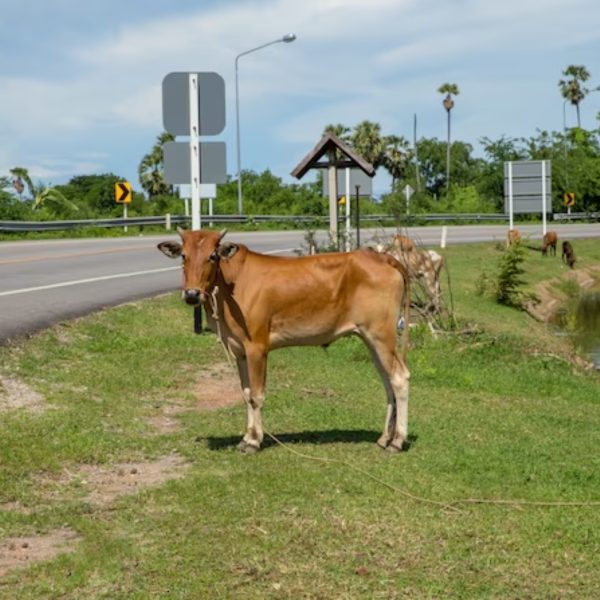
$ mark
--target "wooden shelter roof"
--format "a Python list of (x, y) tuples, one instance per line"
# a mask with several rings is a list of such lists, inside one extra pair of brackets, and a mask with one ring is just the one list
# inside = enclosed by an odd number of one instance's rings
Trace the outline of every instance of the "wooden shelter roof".
[[(326, 133), (316, 145), (296, 167), (290, 174), (300, 180), (310, 168), (327, 168), (331, 166), (338, 168), (348, 168), (358, 167), (367, 175), (371, 177), (375, 176), (375, 170), (373, 166), (359, 155), (339, 138), (331, 133)], [(342, 156), (341, 158), (332, 162), (330, 157), (338, 155), (337, 149)], [(320, 159), (325, 156), (327, 160), (321, 161)]]

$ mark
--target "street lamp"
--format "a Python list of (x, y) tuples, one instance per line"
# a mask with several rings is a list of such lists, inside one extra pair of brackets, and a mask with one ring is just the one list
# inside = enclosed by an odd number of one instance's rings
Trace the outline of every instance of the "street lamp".
[(238, 211), (240, 215), (243, 214), (242, 199), (241, 164), (240, 136), (239, 113), (239, 97), (238, 74), (238, 62), (239, 58), (245, 55), (256, 51), (271, 45), (282, 42), (287, 43), (291, 43), (296, 39), (296, 35), (292, 33), (285, 35), (281, 38), (272, 41), (243, 52), (239, 54), (235, 57), (235, 76), (236, 98), (236, 132), (237, 154), (237, 167), (238, 189)]

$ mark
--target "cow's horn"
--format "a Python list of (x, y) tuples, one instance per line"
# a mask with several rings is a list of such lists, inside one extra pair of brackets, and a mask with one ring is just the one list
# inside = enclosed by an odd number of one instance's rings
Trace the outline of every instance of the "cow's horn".
[(219, 241), (224, 237), (227, 232), (227, 228), (225, 228), (220, 232), (219, 237)]
[(186, 230), (182, 228), (179, 226), (177, 226), (177, 232), (183, 239), (183, 235)]

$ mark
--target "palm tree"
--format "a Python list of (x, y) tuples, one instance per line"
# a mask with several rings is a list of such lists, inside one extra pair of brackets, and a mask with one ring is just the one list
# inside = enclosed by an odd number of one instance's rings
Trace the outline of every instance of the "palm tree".
[[(350, 134), (350, 128), (342, 124), (338, 123), (339, 124), (329, 124), (324, 128), (323, 135), (330, 133), (337, 137), (346, 144), (351, 145)], [(341, 152), (339, 150), (335, 150), (334, 156), (330, 156), (330, 160), (338, 161), (341, 160), (342, 156)]]
[(150, 197), (163, 194), (168, 194), (172, 193), (172, 186), (166, 182), (164, 178), (163, 157), (163, 153), (162, 146), (167, 142), (175, 140), (174, 135), (164, 132), (158, 136), (156, 141), (150, 152), (143, 157), (138, 168), (138, 173), (141, 185)]
[(26, 185), (28, 190), (31, 197), (35, 197), (39, 190), (36, 187), (33, 183), (30, 177), (27, 169), (23, 167), (15, 167), (9, 170), (11, 174), (15, 178), (13, 181), (13, 185), (21, 197)]
[(559, 80), (559, 87), (563, 97), (576, 107), (577, 117), (577, 126), (581, 129), (580, 118), (580, 103), (590, 91), (581, 84), (590, 78), (590, 74), (584, 65), (570, 65), (563, 71), (563, 75), (571, 79)]
[(324, 128), (323, 135), (331, 133), (337, 137), (341, 140), (346, 143), (350, 143), (350, 128), (342, 124), (338, 123), (339, 124), (329, 124)]
[(381, 128), (379, 124), (365, 120), (355, 126), (351, 139), (352, 145), (358, 154), (376, 168), (383, 164), (384, 154), (384, 141), (381, 135)]
[(391, 135), (384, 137), (384, 148), (383, 165), (392, 177), (392, 192), (397, 182), (404, 174), (409, 153), (408, 151), (409, 143), (404, 137), (400, 136)]
[(454, 106), (453, 94), (455, 96), (459, 94), (459, 89), (456, 84), (444, 83), (438, 88), (438, 92), (446, 95), (443, 101), (443, 105), (447, 112), (447, 141), (446, 164), (446, 187), (449, 191), (450, 177), (450, 158), (451, 136), (451, 111)]

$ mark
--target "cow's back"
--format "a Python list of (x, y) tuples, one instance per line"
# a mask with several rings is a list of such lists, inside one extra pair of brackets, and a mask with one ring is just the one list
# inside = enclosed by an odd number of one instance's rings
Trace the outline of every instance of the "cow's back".
[(304, 344), (323, 344), (381, 317), (392, 319), (396, 318), (400, 308), (403, 289), (402, 267), (394, 261), (372, 252), (331, 253), (297, 258), (273, 257), (247, 251), (234, 287), (234, 297), (247, 326), (248, 335), (261, 338), (269, 336), (269, 347)]

